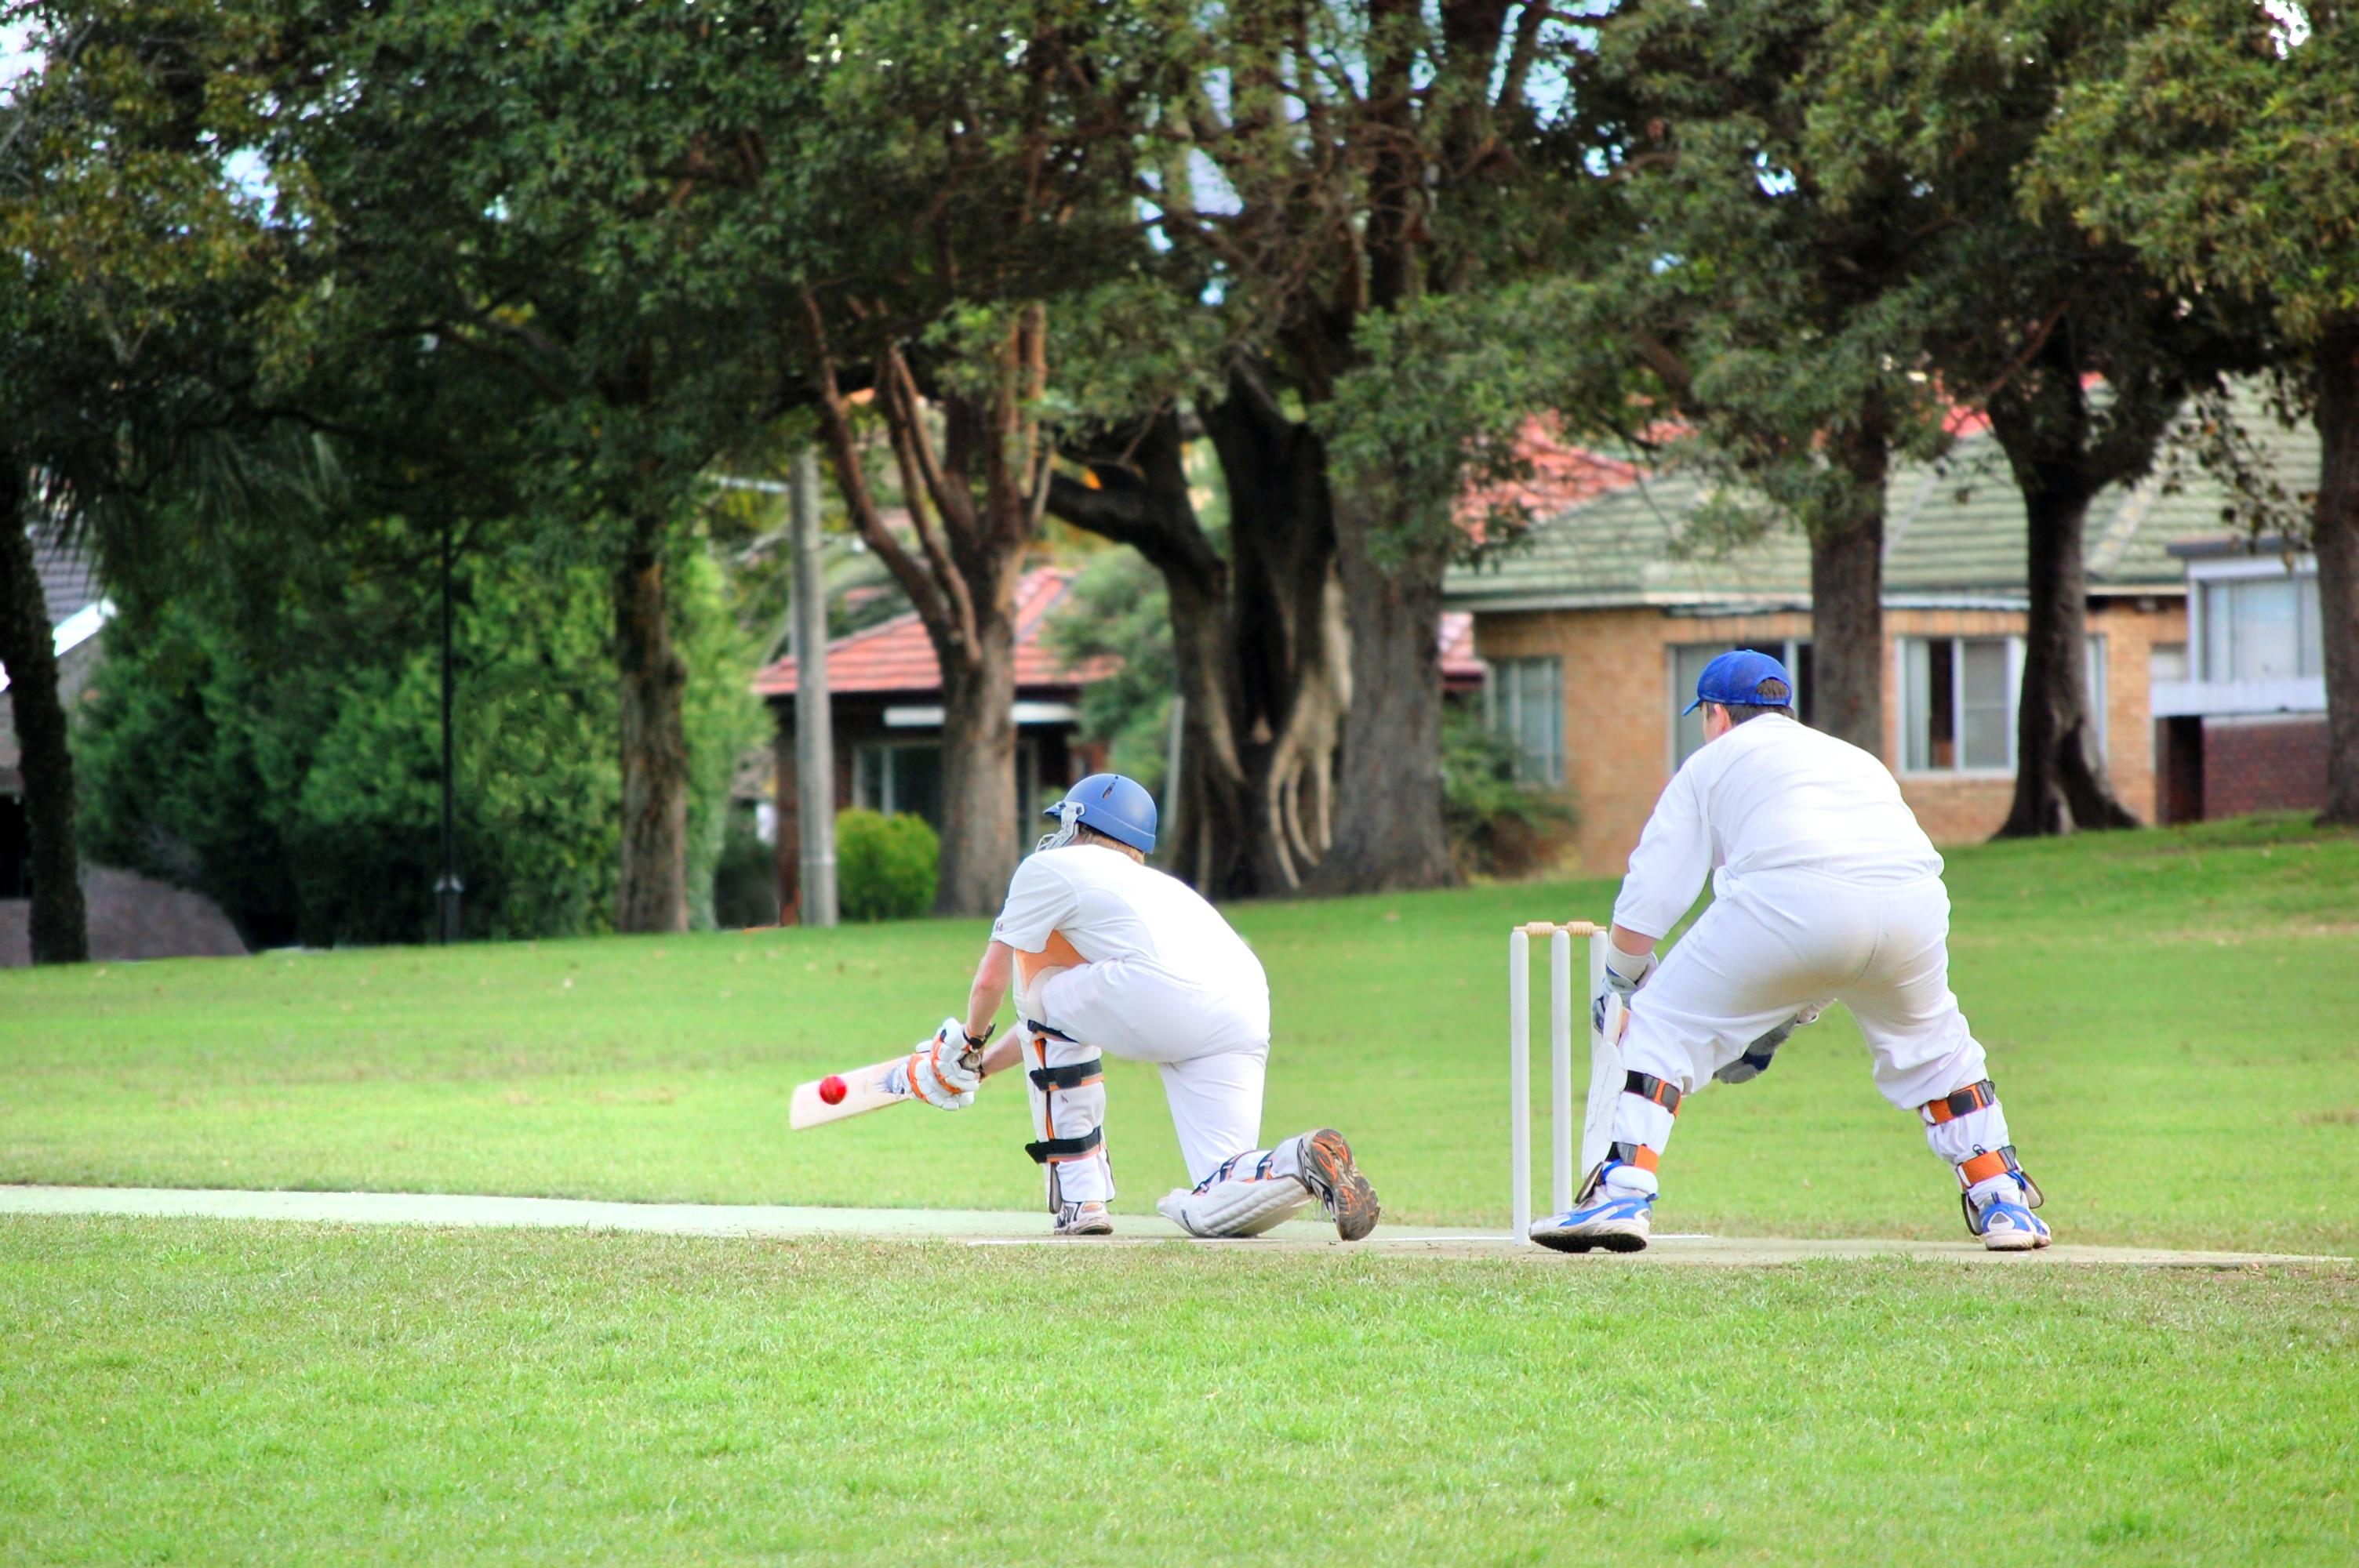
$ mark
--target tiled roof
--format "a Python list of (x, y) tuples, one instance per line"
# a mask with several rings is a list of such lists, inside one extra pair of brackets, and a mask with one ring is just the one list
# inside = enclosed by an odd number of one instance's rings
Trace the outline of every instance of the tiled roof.
[[(1801, 604), (1809, 600), (1809, 551), (1798, 530), (1783, 527), (1723, 553), (1686, 546), (1709, 484), (1692, 473), (1649, 476), (1566, 509), (1538, 524), (1527, 543), (1479, 566), (1453, 568), (1448, 583), (1449, 602), (1466, 609)], [(2025, 519), (2019, 493), (1987, 426), (1967, 422), (1942, 465), (1897, 467), (1886, 491), (1885, 590), (1891, 598), (2014, 599), (2027, 593)], [(2142, 481), (2106, 489), (2092, 503), (2086, 524), (2090, 584), (2096, 591), (2169, 591), (2184, 586), (2184, 571), (2167, 546), (2190, 538), (2221, 534), (2225, 489), (2188, 464), (2176, 493), (2167, 493), (2168, 462)], [(2286, 430), (2255, 406), (2240, 406), (2247, 431), (2270, 450), (2277, 476), (2289, 492), (2315, 488), (2321, 454), (2313, 426)]]
[(47, 529), (33, 530), (34, 557), (52, 626), (60, 623), (103, 597), (103, 589), (97, 578), (94, 557), (80, 546), (66, 546)]
[[(933, 693), (941, 687), (940, 666), (932, 642), (914, 610), (830, 643), (826, 675), (830, 693)], [(1070, 669), (1042, 636), (1048, 615), (1067, 596), (1075, 573), (1068, 568), (1046, 567), (1029, 571), (1019, 579), (1015, 594), (1016, 683), (1019, 691), (1042, 687), (1071, 687), (1102, 678), (1115, 667), (1111, 659), (1093, 659)], [(764, 668), (754, 679), (754, 692), (764, 697), (789, 697), (797, 688), (797, 660), (790, 654)]]
[[(940, 670), (932, 643), (913, 611), (833, 641), (829, 645), (828, 679), (831, 693), (930, 693), (940, 690)], [(1067, 595), (1076, 573), (1070, 568), (1050, 567), (1033, 569), (1020, 579), (1016, 591), (1016, 674), (1018, 691), (1082, 686), (1112, 675), (1119, 665), (1112, 657), (1093, 658), (1073, 667), (1065, 666), (1042, 635), (1049, 616)], [(1473, 614), (1449, 611), (1440, 617), (1439, 634), (1440, 668), (1446, 685), (1480, 687), (1486, 668), (1475, 653)], [(797, 689), (796, 659), (790, 654), (764, 668), (755, 678), (754, 692), (766, 697), (787, 697)]]

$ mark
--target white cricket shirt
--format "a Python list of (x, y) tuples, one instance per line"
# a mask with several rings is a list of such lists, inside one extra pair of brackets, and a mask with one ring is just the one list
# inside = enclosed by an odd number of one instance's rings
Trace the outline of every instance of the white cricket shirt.
[(1185, 986), (1233, 995), (1258, 990), (1266, 999), (1266, 979), (1256, 956), (1212, 905), (1185, 883), (1110, 849), (1086, 845), (1071, 845), (1033, 853), (1018, 866), (992, 935), (1023, 953), (1044, 953), (1056, 935), (1063, 937), (1082, 961), (1135, 960)]
[(1871, 753), (1786, 718), (1768, 714), (1740, 725), (1691, 754), (1662, 794), (1634, 852), (1613, 912), (1615, 923), (1647, 935), (1662, 936), (1690, 907), (1708, 873), (1719, 896), (1750, 873), (1791, 868), (1864, 886), (1894, 886), (1940, 875), (1944, 864), (1907, 806), (1890, 772)]

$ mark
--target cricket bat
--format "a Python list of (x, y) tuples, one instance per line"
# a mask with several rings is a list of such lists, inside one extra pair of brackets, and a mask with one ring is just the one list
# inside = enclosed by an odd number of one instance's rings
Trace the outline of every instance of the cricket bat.
[[(789, 1129), (800, 1130), (887, 1108), (913, 1098), (908, 1074), (909, 1053), (906, 1051), (879, 1063), (797, 1086), (790, 1101)], [(979, 1071), (987, 1077), (1014, 1057), (995, 1053), (983, 1058)], [(920, 1042), (910, 1050), (921, 1048), (929, 1042)]]

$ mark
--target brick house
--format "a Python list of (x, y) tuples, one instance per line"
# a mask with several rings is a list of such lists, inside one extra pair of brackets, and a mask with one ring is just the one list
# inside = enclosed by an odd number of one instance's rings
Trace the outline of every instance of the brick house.
[[(837, 807), (911, 812), (940, 827), (941, 700), (939, 662), (921, 622), (912, 611), (830, 642), (828, 670)], [(1075, 568), (1047, 565), (1026, 573), (1016, 587), (1016, 664), (1019, 842), (1040, 831), (1039, 811), (1074, 781), (1106, 765), (1103, 748), (1080, 739), (1077, 727), (1082, 687), (1114, 672), (1111, 659), (1068, 668), (1045, 639), (1049, 621), (1071, 593)], [(796, 659), (790, 654), (761, 669), (753, 684), (775, 717), (773, 806), (780, 910), (796, 910), (799, 871), (795, 726)], [(1455, 700), (1474, 700), (1484, 688), (1485, 668), (1474, 654), (1473, 617), (1459, 611), (1443, 615), (1440, 632), (1444, 691)]]
[[(940, 663), (922, 622), (914, 610), (830, 642), (827, 669), (835, 771), (832, 790), (838, 811), (853, 807), (915, 814), (939, 828), (941, 818), (941, 704)], [(1042, 806), (1103, 761), (1099, 752), (1077, 740), (1081, 686), (1107, 672), (1096, 663), (1069, 669), (1045, 640), (1048, 619), (1071, 592), (1074, 570), (1045, 566), (1025, 573), (1016, 589), (1016, 697), (1017, 806), (1022, 828), (1033, 829)], [(794, 695), (798, 687), (797, 659), (790, 654), (758, 671), (753, 687), (774, 714), (777, 844), (781, 909), (797, 908), (799, 860)]]
[(2325, 802), (2328, 752), (2322, 632), (2316, 557), (2282, 539), (2222, 538), (2174, 544), (2170, 554), (2185, 564), (2190, 626), (2187, 654), (2175, 670), (2158, 674), (2152, 695), (2158, 731), (2158, 821), (2190, 821), (2275, 809), (2319, 809)]
[[(1493, 723), (1516, 739), (1524, 778), (1571, 793), (1582, 815), (1571, 860), (1591, 875), (1618, 872), (1670, 773), (1702, 741), (1698, 717), (1680, 718), (1704, 662), (1733, 646), (1757, 647), (1780, 655), (1795, 672), (1803, 717), (1812, 710), (1808, 547), (1788, 529), (1717, 553), (1691, 544), (1708, 485), (1693, 474), (1654, 475), (1593, 460), (1590, 494), (1543, 514), (1527, 543), (1492, 562), (1452, 571), (1447, 602), (1474, 615), (1477, 650), (1493, 666), (1486, 699)], [(1884, 580), (1884, 758), (1937, 843), (1987, 838), (2003, 821), (2012, 796), (2016, 719), (2027, 602), (2024, 520), (2019, 498), (1987, 427), (1965, 423), (1951, 458), (1937, 467), (1897, 467), (1888, 484)], [(2206, 481), (2170, 485), (2159, 475), (2100, 494), (2087, 518), (2091, 694), (2106, 768), (2125, 804), (2146, 821), (2172, 817), (2177, 798), (2159, 784), (2155, 694), (2188, 674), (2188, 577), (2170, 543), (2218, 532), (2224, 496)], [(2280, 432), (2256, 423), (2287, 481), (2302, 484), (2317, 471), (2314, 431)]]

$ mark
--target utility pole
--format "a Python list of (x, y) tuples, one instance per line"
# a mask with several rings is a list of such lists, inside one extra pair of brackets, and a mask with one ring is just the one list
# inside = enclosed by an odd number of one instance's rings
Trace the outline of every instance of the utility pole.
[(827, 616), (821, 543), (821, 479), (815, 449), (807, 445), (795, 459), (790, 497), (794, 549), (794, 645), (797, 662), (796, 738), (802, 925), (832, 927), (838, 923), (837, 867), (834, 831), (835, 786), (827, 661)]
[(439, 941), (446, 946), (459, 940), (462, 885), (457, 871), (454, 818), (454, 796), (451, 541), (451, 521), (447, 512), (441, 519), (440, 549), (440, 577), (441, 871), (436, 885)]

